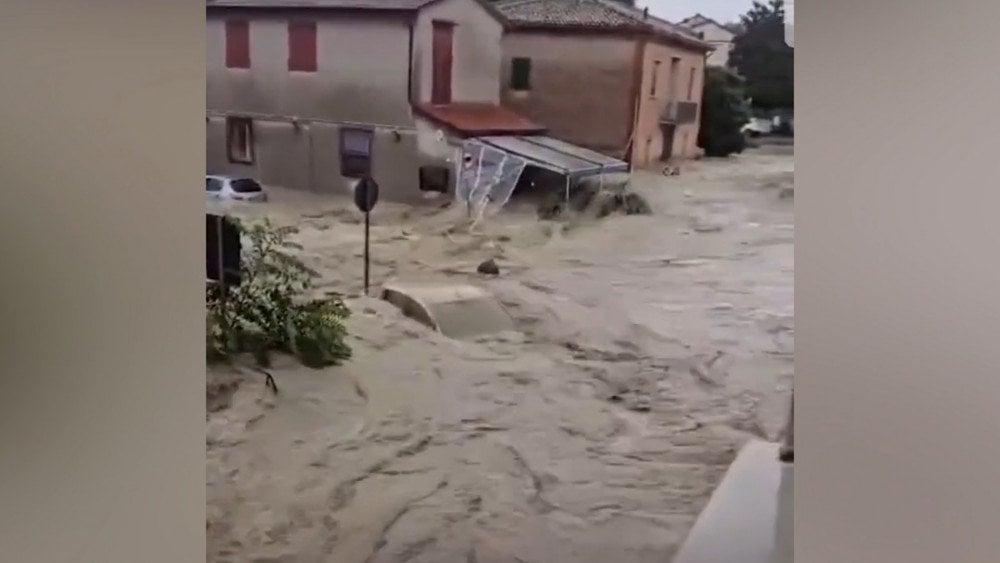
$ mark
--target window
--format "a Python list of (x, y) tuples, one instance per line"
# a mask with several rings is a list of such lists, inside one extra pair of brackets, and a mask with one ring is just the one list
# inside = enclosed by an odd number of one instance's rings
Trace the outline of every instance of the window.
[(227, 151), (230, 162), (244, 163), (249, 164), (253, 162), (253, 135), (252, 120), (244, 118), (231, 117), (227, 119)]
[(526, 91), (531, 89), (530, 81), (531, 67), (531, 58), (516, 57), (512, 59), (511, 68), (510, 89), (517, 91)]
[(341, 128), (340, 133), (340, 153), (341, 175), (346, 177), (357, 178), (370, 174), (371, 170), (371, 158), (373, 133), (369, 130), (361, 129)]
[(216, 192), (221, 191), (222, 186), (222, 182), (215, 178), (206, 178), (206, 192)]
[(288, 30), (288, 71), (314, 72), (317, 70), (317, 47), (316, 24), (312, 22), (289, 23)]
[(226, 64), (227, 68), (250, 68), (249, 29), (249, 22), (236, 20), (227, 20), (225, 24)]
[(262, 191), (262, 187), (254, 179), (242, 178), (240, 179), (231, 180), (230, 185), (233, 191), (239, 193), (253, 193)]
[(689, 72), (689, 76), (687, 94), (687, 100), (692, 102), (693, 98), (693, 93), (695, 77), (696, 68), (692, 66)]
[(656, 97), (657, 84), (659, 75), (659, 70), (661, 62), (662, 61), (656, 60), (653, 63), (651, 80), (650, 89), (650, 97)]
[(447, 193), (450, 183), (450, 169), (442, 166), (423, 166), (419, 168), (419, 187), (422, 192), (432, 192)]
[(668, 79), (669, 87), (668, 92), (669, 100), (674, 101), (677, 97), (677, 83), (680, 61), (680, 57), (672, 57), (671, 60), (669, 75)]

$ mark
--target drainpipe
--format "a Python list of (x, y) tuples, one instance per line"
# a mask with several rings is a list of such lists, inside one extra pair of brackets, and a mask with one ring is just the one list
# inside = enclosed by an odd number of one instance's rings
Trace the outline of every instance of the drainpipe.
[(631, 131), (627, 145), (625, 159), (628, 164), (628, 172), (631, 173), (634, 168), (634, 163), (641, 104), (642, 100), (642, 81), (645, 69), (644, 65), (645, 59), (646, 39), (640, 39), (636, 48), (636, 55), (634, 61), (634, 87), (633, 114), (631, 127)]
[(408, 56), (407, 67), (408, 71), (407, 76), (407, 93), (408, 103), (412, 105), (414, 101), (413, 90), (413, 64), (414, 42), (414, 24), (412, 21), (408, 27), (409, 38), (408, 49)]

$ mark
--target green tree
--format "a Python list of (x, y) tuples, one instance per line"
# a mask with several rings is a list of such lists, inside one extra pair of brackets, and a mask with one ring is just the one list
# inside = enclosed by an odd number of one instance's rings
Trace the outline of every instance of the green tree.
[(742, 31), (735, 37), (728, 64), (745, 79), (747, 95), (751, 98), (754, 107), (760, 109), (790, 109), (794, 108), (793, 61), (794, 50), (785, 43), (784, 20), (784, 0), (769, 0), (767, 4), (755, 1), (751, 10), (741, 17)]
[(698, 143), (705, 151), (706, 155), (719, 157), (742, 152), (747, 144), (741, 129), (748, 119), (747, 111), (744, 105), (744, 95), (741, 79), (726, 69), (709, 66), (706, 70), (702, 107), (702, 115)]

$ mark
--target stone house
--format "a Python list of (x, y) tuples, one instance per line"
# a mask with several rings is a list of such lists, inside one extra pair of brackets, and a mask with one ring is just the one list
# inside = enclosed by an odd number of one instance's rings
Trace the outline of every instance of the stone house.
[(207, 172), (218, 174), (248, 174), (268, 184), (327, 193), (351, 190), (357, 178), (369, 173), (381, 185), (383, 198), (408, 202), (453, 189), (461, 152), (454, 138), (473, 135), (538, 133), (542, 127), (500, 106), (503, 18), (484, 0), (216, 0), (207, 2), (207, 111), (206, 116)]
[(728, 67), (729, 54), (732, 48), (734, 39), (737, 31), (731, 26), (722, 24), (715, 20), (698, 13), (677, 23), (691, 30), (707, 42), (713, 46), (714, 50), (706, 62), (711, 66)]
[(647, 10), (631, 8), (610, 0), (500, 0), (493, 4), (507, 24), (502, 39), (502, 104), (546, 127), (551, 136), (630, 161), (636, 167), (650, 166), (660, 161), (695, 157), (701, 154), (697, 144), (705, 63), (713, 47), (689, 30), (649, 14)]

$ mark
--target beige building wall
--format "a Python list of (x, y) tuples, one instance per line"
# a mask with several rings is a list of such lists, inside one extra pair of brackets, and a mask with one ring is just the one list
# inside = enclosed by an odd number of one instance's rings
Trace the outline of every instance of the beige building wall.
[(717, 66), (724, 67), (728, 65), (728, 60), (734, 38), (734, 34), (728, 30), (711, 22), (707, 22), (701, 25), (691, 27), (694, 31), (703, 33), (703, 39), (712, 45), (715, 49), (710, 55), (707, 62), (709, 66)]
[[(552, 136), (613, 155), (625, 156), (634, 115), (633, 97), (634, 69), (637, 41), (624, 37), (588, 34), (558, 34), (543, 32), (510, 32), (503, 37), (502, 100), (504, 105), (548, 128)], [(511, 60), (517, 57), (531, 58), (530, 91), (514, 91), (510, 89)]]
[[(226, 118), (214, 115), (207, 118), (207, 172), (215, 174), (246, 175), (256, 178), (264, 184), (291, 188), (333, 195), (350, 195), (355, 181), (340, 174), (340, 125), (324, 122), (301, 123), (297, 126), (288, 120), (255, 119), (253, 124), (254, 146), (254, 160), (252, 164), (229, 162), (226, 150)], [(387, 200), (406, 202), (421, 201), (425, 195), (419, 189), (419, 168), (424, 165), (453, 166), (452, 162), (442, 155), (424, 154), (418, 149), (418, 132), (414, 129), (406, 129), (374, 127), (372, 158), (372, 176), (380, 186), (381, 196)]]
[[(438, 141), (435, 127), (412, 115), (410, 95), (429, 100), (431, 87), (431, 22), (437, 18), (456, 22), (452, 92), (454, 101), (499, 102), (500, 45), (502, 27), (482, 6), (471, 0), (441, 0), (413, 17), (318, 11), (209, 11), (207, 21), (206, 85), (207, 89), (207, 173), (252, 175), (266, 185), (276, 185), (324, 193), (350, 193), (356, 180), (340, 176), (340, 127), (361, 124), (373, 128), (372, 173), (386, 199), (415, 202), (425, 196), (419, 189), (419, 167), (426, 165), (455, 167), (457, 149), (447, 141)], [(304, 20), (317, 21), (317, 72), (289, 72), (288, 67), (288, 22)], [(226, 143), (226, 115), (253, 118), (254, 158), (251, 164), (229, 162)], [(250, 21), (250, 69), (232, 69), (225, 66), (225, 21), (228, 17)]]
[(409, 22), (403, 18), (360, 16), (315, 11), (304, 17), (317, 21), (317, 72), (290, 72), (287, 67), (288, 53), (288, 22), (301, 15), (293, 13), (251, 12), (245, 16), (250, 22), (250, 49), (251, 69), (234, 69), (225, 67), (225, 15), (209, 12), (207, 23), (207, 109), (214, 110), (388, 125), (412, 126), (407, 90), (408, 86)]
[(432, 86), (432, 26), (435, 19), (454, 23), (452, 83), (452, 97), (454, 102), (472, 102), (495, 103), (499, 102), (500, 84), (501, 51), (500, 42), (504, 27), (487, 10), (473, 0), (441, 0), (420, 10), (415, 26), (414, 55), (414, 74), (418, 78), (416, 91), (417, 101), (423, 103), (430, 102)]
[[(643, 56), (643, 75), (639, 97), (639, 107), (635, 142), (633, 149), (634, 164), (641, 167), (650, 166), (661, 160), (664, 144), (664, 136), (660, 121), (666, 106), (673, 101), (693, 101), (699, 104), (698, 117), (693, 124), (677, 125), (673, 135), (672, 158), (680, 159), (698, 156), (701, 151), (697, 145), (700, 120), (705, 61), (704, 54), (670, 45), (650, 42), (645, 45)], [(679, 60), (672, 78), (671, 74), (671, 62), (675, 58)], [(653, 89), (654, 78), (657, 86)]]

